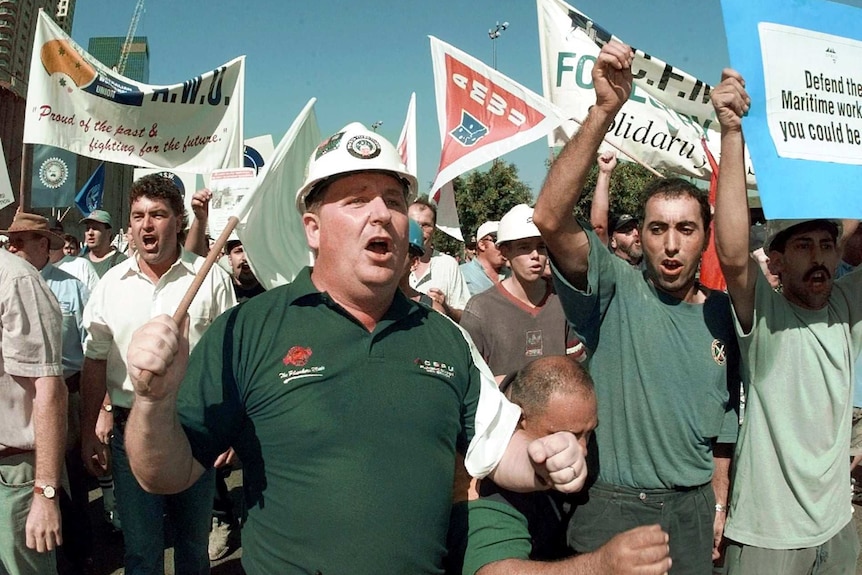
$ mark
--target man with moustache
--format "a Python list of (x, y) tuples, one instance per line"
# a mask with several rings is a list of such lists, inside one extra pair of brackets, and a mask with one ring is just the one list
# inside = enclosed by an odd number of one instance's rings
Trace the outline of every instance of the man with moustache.
[(225, 249), (231, 269), (233, 283), (235, 294), (239, 303), (243, 302), (266, 291), (254, 274), (248, 262), (246, 254), (241, 241), (238, 239), (227, 240)]
[[(745, 179), (744, 146), (741, 119), (751, 105), (742, 76), (727, 68), (711, 97), (721, 128), (721, 167), (715, 209), (718, 256), (732, 302), (741, 353), (744, 382), (747, 388), (745, 416), (736, 450), (730, 511), (725, 533), (728, 539), (727, 564), (729, 575), (766, 573), (853, 574), (860, 548), (847, 484), (853, 399), (852, 368), (862, 349), (862, 276), (857, 271), (834, 281), (840, 257), (837, 245), (841, 230), (840, 222), (828, 219), (773, 220), (768, 222), (766, 248), (770, 270), (780, 278), (783, 289), (777, 294), (748, 255), (747, 234), (749, 219)], [(795, 194), (809, 191), (787, 190)]]
[[(126, 355), (134, 331), (160, 313), (173, 313), (205, 260), (181, 248), (179, 238), (187, 222), (182, 196), (172, 181), (156, 174), (141, 178), (133, 183), (130, 193), (130, 228), (137, 248), (136, 255), (109, 270), (98, 283), (85, 309), (84, 320), (88, 332), (82, 381), (82, 455), (91, 472), (98, 476), (106, 467), (108, 446), (97, 437), (96, 425), (101, 412), (109, 411), (113, 416), (113, 432), (110, 443), (118, 511), (122, 519), (125, 548), (125, 573), (162, 573), (164, 544), (163, 515), (167, 514), (175, 530), (174, 564), (176, 573), (209, 573), (207, 548), (214, 488), (214, 469), (210, 469), (181, 493), (161, 497), (145, 492), (132, 474), (124, 443), (126, 424), (135, 395), (127, 372)], [(188, 313), (190, 346), (194, 346), (217, 316), (237, 304), (227, 272), (213, 265), (191, 305)], [(111, 403), (103, 405), (106, 389)]]
[[(189, 359), (180, 328), (167, 316), (159, 316), (137, 332), (129, 352), (130, 373), (137, 386), (126, 442), (136, 477), (153, 492), (182, 492), (230, 445), (244, 463), (244, 483), (249, 512), (243, 535), (243, 568), (250, 575), (269, 573), (441, 573), (451, 503), (456, 451), (465, 454), (466, 468), (476, 476), (491, 475), (502, 485), (523, 490), (553, 487), (564, 492), (579, 489), (585, 474), (581, 450), (572, 432), (560, 432), (537, 440), (515, 429), (521, 412), (503, 397), (466, 335), (446, 317), (410, 300), (398, 288), (408, 256), (408, 196), (415, 192), (417, 178), (406, 170), (394, 145), (356, 122), (323, 141), (310, 157), (305, 184), (295, 194), (307, 241), (317, 257), (313, 268), (305, 268), (292, 283), (267, 291), (219, 318)], [(156, 374), (145, 386), (142, 371)]]
[(610, 182), (613, 171), (617, 164), (617, 158), (615, 153), (611, 151), (606, 151), (597, 158), (598, 174), (592, 202), (590, 217), (593, 228), (598, 237), (607, 243), (612, 253), (635, 267), (640, 267), (643, 260), (643, 255), (637, 218), (629, 214), (621, 213), (609, 216), (609, 206)]
[(701, 256), (707, 245), (711, 217), (707, 194), (682, 179), (658, 179), (646, 186), (640, 236), (647, 268), (643, 273), (609, 252), (595, 234), (585, 230), (572, 214), (601, 141), (632, 90), (631, 48), (613, 40), (602, 48), (591, 74), (597, 99), (578, 133), (569, 141), (549, 171), (535, 208), (534, 219), (550, 252), (555, 284), (566, 315), (590, 353), (590, 372), (596, 383), (600, 426), (595, 433), (596, 449), (590, 448), (590, 460), (598, 459), (597, 476), (584, 503), (578, 506), (570, 522), (569, 543), (578, 552), (593, 552), (615, 535), (640, 525), (659, 523), (669, 536), (670, 552), (675, 574), (701, 575), (711, 572), (713, 559), (718, 557), (727, 498), (730, 445), (735, 440), (738, 425), (733, 394), (740, 386), (733, 369), (736, 356), (728, 297), (700, 286), (696, 278)]

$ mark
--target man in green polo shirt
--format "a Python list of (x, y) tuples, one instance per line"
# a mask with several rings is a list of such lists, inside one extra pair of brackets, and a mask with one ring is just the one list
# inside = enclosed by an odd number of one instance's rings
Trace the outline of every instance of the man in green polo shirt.
[[(408, 250), (407, 198), (417, 185), (391, 144), (359, 124), (351, 124), (322, 143), (309, 161), (306, 184), (296, 193), (308, 243), (317, 256), (314, 268), (304, 270), (293, 283), (267, 292), (218, 318), (187, 363), (184, 339), (170, 317), (160, 316), (138, 331), (128, 357), (137, 395), (125, 437), (133, 469), (144, 489), (161, 492), (181, 491), (231, 445), (242, 460), (249, 518), (243, 532), (243, 565), (247, 573), (348, 573), (442, 573), (457, 449), (465, 455), (465, 468), (475, 476), (490, 476), (503, 486), (525, 490), (553, 487), (568, 492), (581, 488), (586, 472), (582, 450), (572, 432), (560, 432), (537, 440), (515, 429), (521, 412), (500, 394), (491, 374), (464, 333), (445, 317), (409, 300), (397, 289)], [(157, 375), (148, 386), (142, 380), (143, 369)]]

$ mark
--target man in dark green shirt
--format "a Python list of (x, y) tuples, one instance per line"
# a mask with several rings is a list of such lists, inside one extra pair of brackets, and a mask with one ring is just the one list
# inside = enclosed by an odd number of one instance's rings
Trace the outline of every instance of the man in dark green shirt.
[[(502, 485), (523, 490), (548, 488), (571, 492), (582, 487), (586, 471), (581, 448), (570, 431), (535, 439), (515, 428), (521, 411), (503, 397), (468, 337), (445, 317), (407, 299), (397, 289), (407, 259), (408, 239), (407, 198), (417, 185), (391, 144), (359, 124), (351, 124), (319, 145), (309, 163), (306, 183), (296, 194), (308, 242), (316, 256), (315, 267), (302, 272), (293, 283), (268, 291), (217, 320), (186, 366), (184, 341), (170, 317), (158, 317), (137, 333), (129, 358), (137, 396), (127, 430), (127, 447), (135, 474), (146, 489), (162, 492), (180, 491), (231, 445), (242, 460), (249, 517), (243, 536), (243, 564), (247, 573), (321, 573), (326, 574), (441, 573), (457, 450), (465, 455), (466, 469), (475, 476), (491, 475)], [(148, 385), (142, 376), (142, 369), (157, 375)]]

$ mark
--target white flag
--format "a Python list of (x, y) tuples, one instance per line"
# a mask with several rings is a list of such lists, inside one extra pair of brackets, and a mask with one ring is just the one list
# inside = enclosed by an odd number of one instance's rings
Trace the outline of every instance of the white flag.
[(178, 84), (167, 86), (146, 85), (119, 75), (105, 66), (79, 46), (42, 11), (40, 10), (32, 55), (25, 116), (24, 143), (52, 145), (80, 155), (116, 163), (151, 168), (166, 168), (195, 173), (242, 166), (244, 56), (237, 58), (216, 69)]
[(291, 282), (303, 267), (314, 264), (312, 253), (307, 244), (301, 218), (295, 207), (295, 195), (303, 184), (306, 164), (321, 140), (314, 109), (316, 99), (312, 98), (294, 121), (274, 151), (273, 155), (258, 176), (256, 185), (237, 208), (236, 215), (239, 220), (236, 231), (248, 256), (250, 267), (261, 284), (268, 289)]
[(406, 119), (400, 135), (398, 141), (396, 148), (408, 172), (414, 176), (418, 176), (417, 163), (417, 146), (416, 123), (416, 111), (415, 107), (416, 95), (413, 91), (409, 102)]

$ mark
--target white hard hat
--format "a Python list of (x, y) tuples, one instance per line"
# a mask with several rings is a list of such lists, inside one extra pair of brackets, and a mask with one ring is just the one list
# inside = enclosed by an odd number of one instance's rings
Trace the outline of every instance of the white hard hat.
[(525, 204), (519, 204), (506, 213), (500, 221), (497, 233), (497, 244), (498, 246), (505, 242), (526, 238), (537, 237), (541, 236), (540, 232), (533, 222), (533, 208)]
[(476, 234), (476, 241), (480, 240), (486, 236), (490, 234), (496, 234), (498, 231), (500, 221), (487, 221), (480, 225)]
[(348, 125), (322, 142), (312, 154), (307, 165), (305, 181), (296, 194), (296, 208), (301, 214), (306, 211), (305, 199), (315, 186), (333, 176), (361, 171), (386, 171), (405, 181), (407, 187), (406, 196), (414, 194), (418, 186), (417, 178), (409, 173), (396, 149), (390, 142), (368, 129), (360, 123), (355, 122)]

